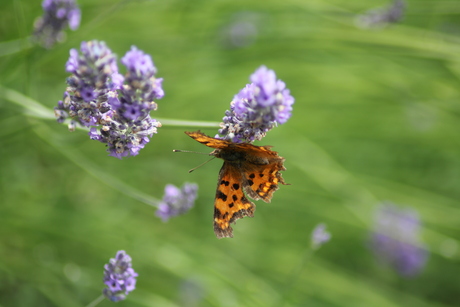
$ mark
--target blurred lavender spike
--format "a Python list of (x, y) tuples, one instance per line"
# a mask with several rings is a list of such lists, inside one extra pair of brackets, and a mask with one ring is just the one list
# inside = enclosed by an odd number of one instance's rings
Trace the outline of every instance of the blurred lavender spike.
[(104, 296), (108, 299), (114, 302), (117, 302), (125, 299), (128, 294), (135, 289), (136, 281), (137, 274), (132, 267), (131, 258), (125, 251), (121, 250), (116, 253), (115, 258), (110, 259), (109, 263), (104, 266), (104, 282), (107, 287), (103, 291)]
[(314, 229), (311, 236), (311, 243), (312, 249), (316, 250), (326, 243), (331, 239), (331, 235), (330, 233), (326, 231), (326, 225), (322, 223), (319, 223)]
[(406, 7), (405, 1), (401, 0), (394, 0), (391, 6), (387, 8), (379, 9), (374, 9), (370, 10), (363, 14), (358, 16), (356, 20), (356, 25), (361, 28), (380, 28), (385, 26), (389, 24), (396, 23), (402, 20), (404, 16), (405, 11)]
[(193, 183), (186, 183), (180, 188), (179, 188), (171, 184), (166, 185), (164, 194), (163, 199), (160, 203), (156, 212), (156, 215), (161, 218), (166, 223), (170, 218), (187, 212), (193, 207), (195, 199), (197, 198), (198, 185)]
[(80, 26), (81, 12), (75, 0), (44, 0), (42, 3), (43, 15), (35, 20), (33, 38), (37, 43), (48, 49), (52, 48), (57, 42), (62, 42), (65, 38), (65, 33), (64, 31), (67, 26), (74, 31)]
[(374, 227), (371, 240), (371, 247), (378, 261), (391, 267), (397, 271), (400, 275), (408, 277), (417, 275), (422, 270), (426, 263), (428, 256), (428, 252), (420, 238), (420, 221), (416, 211), (409, 209), (401, 209), (390, 203), (385, 203), (378, 207), (375, 214)]

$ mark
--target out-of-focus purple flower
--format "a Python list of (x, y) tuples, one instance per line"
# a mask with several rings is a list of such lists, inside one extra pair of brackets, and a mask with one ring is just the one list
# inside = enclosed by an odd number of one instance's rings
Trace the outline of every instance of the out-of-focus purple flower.
[(260, 30), (262, 30), (266, 24), (263, 20), (263, 15), (259, 13), (251, 12), (245, 11), (247, 12), (239, 12), (234, 14), (230, 17), (231, 19), (227, 25), (222, 29), (219, 37), (223, 45), (228, 48), (241, 48), (249, 46), (253, 44), (256, 40), (259, 34)]
[(253, 23), (246, 21), (241, 21), (230, 25), (227, 29), (227, 33), (228, 44), (234, 47), (243, 47), (248, 46), (254, 43), (258, 35), (258, 31), (256, 27)]
[(400, 275), (408, 277), (416, 275), (422, 270), (426, 263), (428, 257), (428, 253), (427, 249), (421, 241), (420, 236), (420, 221), (416, 211), (407, 209), (403, 210), (390, 203), (387, 203), (380, 206), (376, 211), (374, 228), (371, 243), (372, 250), (379, 261), (387, 264), (394, 268)]
[(193, 183), (186, 183), (180, 188), (179, 188), (171, 184), (166, 185), (164, 194), (163, 199), (160, 203), (156, 212), (156, 215), (161, 218), (164, 222), (168, 221), (170, 218), (178, 215), (183, 214), (190, 210), (193, 206), (194, 202), (197, 197), (198, 186)]
[(319, 223), (314, 229), (311, 236), (311, 245), (314, 250), (319, 249), (322, 245), (326, 243), (331, 239), (331, 235), (330, 233), (326, 231), (326, 225), (322, 223)]
[(165, 95), (161, 86), (162, 78), (155, 78), (156, 69), (150, 57), (134, 47), (123, 57), (122, 61), (127, 67), (128, 71), (125, 77), (118, 73), (118, 68), (115, 55), (107, 47), (104, 42), (92, 41), (81, 43), (80, 53), (73, 48), (70, 52), (70, 57), (66, 65), (66, 70), (72, 74), (67, 80), (68, 87), (63, 99), (54, 110), (59, 123), (64, 122), (66, 118), (71, 117), (70, 127), (75, 128), (76, 123), (91, 128), (89, 134), (91, 139), (106, 143), (109, 155), (119, 158), (137, 155), (142, 148), (148, 143), (153, 135), (157, 133), (157, 128), (161, 127), (161, 123), (150, 117), (150, 111), (157, 109), (157, 105), (153, 99), (160, 99)]
[(277, 79), (274, 71), (262, 66), (251, 75), (250, 79), (252, 83), (247, 85), (236, 95), (231, 103), (231, 109), (227, 110), (219, 131), (223, 138), (239, 143), (244, 142), (252, 142), (255, 140), (261, 140), (266, 134), (270, 130), (278, 124), (283, 124), (290, 118), (294, 99), (290, 94), (283, 81)]
[(390, 7), (381, 9), (374, 9), (370, 10), (363, 14), (357, 17), (356, 22), (357, 26), (361, 28), (380, 28), (384, 27), (389, 24), (394, 23), (401, 21), (404, 16), (405, 11), (406, 7), (405, 1), (401, 0), (394, 0)]
[(137, 274), (132, 267), (131, 261), (132, 261), (131, 257), (127, 255), (125, 251), (122, 250), (117, 252), (115, 258), (110, 259), (109, 263), (104, 266), (104, 278), (103, 280), (107, 288), (104, 288), (103, 293), (106, 298), (114, 302), (120, 301), (125, 299), (128, 294), (135, 289), (136, 281)]
[(205, 288), (200, 280), (192, 277), (181, 281), (179, 288), (179, 293), (178, 293), (180, 300), (180, 306), (189, 307), (195, 307), (203, 305), (203, 301), (205, 294)]
[(37, 18), (34, 24), (34, 39), (45, 48), (50, 48), (57, 42), (64, 41), (65, 36), (64, 30), (68, 25), (71, 30), (77, 30), (80, 24), (81, 12), (75, 0), (44, 0), (42, 3), (42, 7), (44, 11), (43, 16)]

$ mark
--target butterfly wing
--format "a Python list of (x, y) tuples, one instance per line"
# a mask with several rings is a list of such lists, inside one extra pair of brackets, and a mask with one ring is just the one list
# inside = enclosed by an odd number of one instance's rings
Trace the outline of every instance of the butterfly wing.
[(185, 133), (197, 141), (209, 147), (213, 148), (220, 149), (228, 147), (231, 143), (230, 141), (223, 140), (210, 137), (201, 132), (202, 131), (188, 132), (186, 131)]
[(225, 161), (219, 173), (219, 176), (215, 201), (214, 212), (214, 229), (215, 233), (218, 238), (229, 237), (233, 237), (231, 223), (235, 223), (237, 220), (246, 216), (252, 217), (255, 210), (255, 205), (244, 196), (242, 183), (243, 177), (239, 165), (231, 162)]
[(270, 202), (274, 192), (279, 188), (278, 183), (285, 184), (280, 171), (285, 171), (284, 162), (284, 158), (278, 156), (277, 152), (270, 150), (270, 147), (266, 146), (262, 147), (256, 146), (252, 146), (253, 148), (247, 156), (247, 160), (242, 164), (243, 182), (243, 186), (244, 190), (248, 196), (255, 200), (261, 199), (266, 202)]

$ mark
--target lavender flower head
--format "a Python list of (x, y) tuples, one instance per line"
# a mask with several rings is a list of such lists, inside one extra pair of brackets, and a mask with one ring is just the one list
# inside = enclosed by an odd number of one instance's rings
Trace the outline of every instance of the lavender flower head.
[(34, 24), (34, 39), (44, 47), (49, 49), (57, 42), (62, 42), (65, 38), (64, 30), (68, 25), (71, 30), (77, 30), (80, 24), (81, 12), (75, 0), (44, 0), (42, 3), (42, 7), (44, 11), (43, 16), (37, 18)]
[(331, 234), (330, 233), (326, 231), (326, 225), (322, 223), (319, 223), (314, 229), (311, 236), (311, 243), (312, 249), (316, 250), (320, 248), (323, 244), (327, 243), (331, 238)]
[(117, 302), (125, 299), (128, 294), (135, 289), (136, 280), (137, 274), (132, 267), (131, 261), (131, 257), (127, 255), (125, 251), (122, 250), (117, 252), (115, 258), (110, 259), (109, 263), (104, 266), (104, 282), (107, 287), (103, 291), (104, 296), (108, 299), (114, 302)]
[(177, 187), (171, 184), (166, 185), (164, 194), (163, 199), (160, 203), (156, 212), (156, 215), (161, 218), (164, 222), (168, 221), (170, 218), (178, 215), (183, 214), (190, 210), (193, 206), (194, 202), (197, 197), (198, 185), (191, 183), (185, 183), (180, 189)]
[(390, 203), (387, 203), (380, 206), (376, 211), (374, 229), (372, 236), (371, 245), (373, 251), (377, 259), (382, 263), (389, 265), (393, 268), (401, 275), (407, 277), (413, 276), (419, 273), (425, 265), (428, 257), (428, 252), (420, 238), (420, 221), (416, 212), (408, 209), (403, 210)]
[(386, 8), (378, 9), (373, 9), (368, 11), (362, 15), (358, 16), (356, 20), (357, 26), (361, 28), (380, 28), (384, 27), (389, 24), (394, 23), (401, 21), (404, 16), (406, 5), (403, 0), (394, 0), (390, 7)]
[(249, 143), (255, 140), (261, 140), (266, 134), (270, 130), (278, 124), (283, 124), (290, 118), (294, 99), (290, 94), (283, 81), (277, 79), (274, 71), (262, 66), (251, 75), (250, 79), (252, 83), (247, 85), (236, 95), (231, 103), (231, 109), (227, 110), (219, 131), (223, 139), (228, 139), (236, 143), (247, 142)]
[(67, 78), (68, 87), (64, 95), (63, 101), (59, 101), (58, 106), (55, 111), (58, 122), (62, 123), (67, 117), (71, 117), (71, 126), (75, 127), (76, 123), (87, 127), (109, 123), (113, 115), (113, 111), (108, 101), (109, 97), (116, 95), (114, 83), (111, 80), (113, 75), (118, 75), (118, 69), (115, 56), (110, 49), (106, 46), (104, 42), (91, 41), (81, 43), (81, 50), (80, 54), (76, 49), (70, 49), (70, 57), (66, 64), (66, 71), (73, 74)]
[(69, 129), (74, 130), (77, 123), (90, 128), (89, 138), (107, 144), (109, 155), (119, 158), (137, 155), (142, 148), (148, 143), (153, 135), (157, 133), (157, 129), (162, 124), (150, 117), (150, 111), (158, 109), (154, 99), (160, 99), (165, 95), (161, 85), (163, 78), (155, 78), (156, 69), (149, 55), (146, 54), (134, 47), (122, 58), (122, 63), (126, 66), (128, 71), (124, 78), (118, 71), (116, 57), (104, 42), (91, 41), (81, 43), (80, 53), (75, 49), (70, 50), (70, 57), (66, 65), (66, 70), (72, 74), (67, 80), (68, 87), (63, 100), (58, 103), (55, 112), (58, 122), (62, 123), (67, 117), (71, 118)]
[(161, 85), (163, 78), (156, 79), (154, 76), (157, 70), (153, 63), (150, 56), (144, 53), (133, 46), (121, 60), (128, 70), (125, 76), (125, 84), (120, 90), (120, 95), (119, 100), (115, 99), (111, 99), (111, 105), (125, 122), (135, 121), (140, 118), (144, 118), (148, 115), (150, 111), (158, 109), (154, 99), (161, 99), (164, 95)]

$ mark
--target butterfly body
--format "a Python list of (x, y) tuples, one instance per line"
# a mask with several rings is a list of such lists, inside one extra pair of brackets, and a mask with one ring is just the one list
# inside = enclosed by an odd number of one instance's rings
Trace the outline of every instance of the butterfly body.
[(229, 237), (233, 236), (230, 224), (234, 223), (238, 219), (242, 218), (246, 216), (253, 217), (255, 206), (246, 196), (256, 200), (261, 199), (266, 202), (270, 202), (273, 194), (278, 188), (278, 183), (285, 184), (280, 172), (286, 169), (283, 164), (284, 159), (278, 155), (275, 151), (270, 150), (271, 146), (257, 146), (246, 143), (234, 143), (230, 141), (213, 138), (206, 135), (198, 131), (194, 132), (186, 132), (186, 134), (202, 144), (215, 149), (209, 155), (225, 160), (219, 174), (214, 209), (214, 229), (215, 233), (218, 238)]

